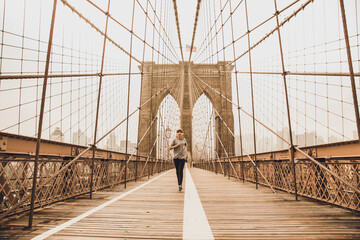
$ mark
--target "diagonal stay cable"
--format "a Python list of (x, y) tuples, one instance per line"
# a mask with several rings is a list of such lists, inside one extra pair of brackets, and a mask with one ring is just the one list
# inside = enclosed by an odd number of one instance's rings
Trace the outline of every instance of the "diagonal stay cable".
[[(120, 171), (120, 176), (121, 176), (131, 159), (134, 155), (134, 153), (132, 153), (130, 157), (126, 160), (124, 165), (122, 169)], [(139, 142), (139, 144), (137, 145), (139, 145), (147, 134), (151, 127), (155, 121), (156, 119), (157, 121), (157, 117), (155, 117), (149, 126)], [(146, 164), (151, 154), (152, 153), (150, 153), (145, 163)], [(113, 185), (111, 186), (113, 186), (117, 183), (113, 183)], [(141, 173), (142, 175), (142, 172)]]
[(299, 148), (295, 146), (294, 147), (295, 149), (314, 163), (327, 172), (338, 180), (342, 182), (342, 183), (346, 185), (354, 191), (359, 194), (360, 194), (360, 190), (333, 172), (325, 166), (309, 155), (303, 151)]
[[(271, 184), (269, 183), (267, 179), (262, 172), (258, 167), (257, 165), (249, 154), (245, 153), (250, 160), (251, 162), (263, 178), (267, 184), (276, 195), (276, 191), (273, 188)], [(230, 159), (226, 150), (222, 142), (217, 133), (218, 132), (215, 132), (218, 138), (218, 139), (222, 146), (233, 169), (236, 174), (237, 177), (240, 182), (240, 178), (238, 176), (236, 171), (235, 170), (231, 160)], [(229, 128), (225, 122), (218, 113), (217, 113), (221, 120), (228, 130), (232, 135), (235, 139), (235, 136), (231, 129)], [(217, 112), (215, 109), (214, 110)]]
[(219, 92), (204, 81), (198, 76), (193, 72), (192, 73), (193, 75), (204, 84), (211, 90), (216, 94), (220, 95), (220, 97), (222, 97), (226, 100), (233, 105), (238, 108), (247, 115), (252, 118), (254, 118), (254, 120), (260, 124), (275, 135), (283, 141), (289, 145), (291, 144), (283, 138), (273, 130), (269, 127), (257, 119), (253, 117), (253, 115), (244, 110), (244, 109), (225, 96), (223, 95)]
[[(257, 170), (261, 175), (267, 184), (272, 190), (275, 194), (276, 194), (275, 190), (273, 188), (261, 171), (255, 163), (254, 161), (249, 154), (245, 153), (248, 157), (252, 163), (256, 168)], [(231, 161), (227, 152), (220, 138), (219, 137), (217, 132), (215, 130), (215, 132), (220, 143), (223, 148), (224, 151), (227, 156), (232, 167), (234, 172), (235, 172), (236, 176), (240, 182), (240, 179), (233, 165), (232, 161)], [(223, 119), (217, 110), (213, 107), (213, 112), (214, 110), (216, 114), (220, 119), (232, 136), (235, 138), (235, 134), (233, 132)], [(201, 88), (200, 85), (199, 87)]]
[[(220, 53), (222, 51), (223, 51), (240, 40), (248, 34), (252, 32), (263, 25), (271, 20), (276, 16), (274, 15), (273, 15), (268, 18), (260, 23), (256, 26), (251, 29), (236, 39), (232, 41), (221, 49), (220, 49), (218, 53)], [(301, 0), (295, 0), (295, 1), (284, 7), (283, 9), (279, 10), (279, 14), (280, 14), (285, 11), (292, 6), (300, 1)], [(197, 54), (197, 58), (201, 56), (203, 53), (209, 46), (213, 41), (215, 37), (212, 37), (208, 44), (202, 52), (198, 52), (201, 54)], [(225, 22), (233, 15), (243, 1), (244, 0), (241, 0), (236, 6), (233, 11), (230, 12), (230, 16), (231, 15)], [(201, 62), (204, 62), (215, 55), (217, 53), (213, 53), (212, 55), (207, 58), (203, 61)], [(215, 35), (217, 35), (219, 32), (224, 26), (223, 25), (216, 31)], [(209, 30), (210, 31), (211, 31), (213, 27)], [(209, 34), (205, 37), (207, 38)]]
[[(207, 129), (206, 135), (204, 141), (203, 148), (202, 146), (202, 151), (200, 156), (200, 160), (201, 159), (204, 153), (205, 149), (206, 141), (208, 138), (208, 137), (210, 130), (210, 126), (212, 122), (211, 119), (213, 117), (213, 113), (214, 109), (213, 109), (210, 115), (210, 117)], [(212, 162), (214, 167), (215, 167), (214, 163)], [(210, 162), (209, 158), (208, 161), (209, 162)]]
[[(199, 97), (200, 95), (200, 90), (199, 92), (198, 88), (204, 92), (204, 91), (201, 87), (201, 86), (197, 84), (197, 82), (195, 82), (193, 76), (192, 78), (190, 73), (189, 76), (189, 80), (190, 78), (192, 83), (196, 83), (194, 88), (196, 90), (192, 90), (190, 91), (195, 93), (193, 93), (195, 96), (196, 92)], [(216, 112), (216, 108), (215, 110), (214, 106), (212, 112), (210, 116), (210, 120), (208, 126), (208, 130), (206, 134), (207, 135), (209, 133), (211, 120), (212, 114), (214, 113), (214, 109)], [(224, 175), (225, 171), (223, 168), (219, 159), (219, 155), (216, 153), (218, 157), (217, 160), (219, 163), (221, 167), (223, 173)], [(229, 160), (231, 164), (232, 165), (231, 161), (230, 160), (229, 158)], [(204, 144), (205, 146), (205, 142), (204, 140)], [(213, 164), (214, 166), (214, 162), (213, 160)], [(206, 141), (206, 136), (205, 139)], [(235, 169), (234, 170), (235, 172)]]
[[(171, 40), (167, 32), (167, 31), (162, 23), (159, 19), (159, 18), (150, 1), (148, 0), (147, 1), (147, 5), (149, 5), (153, 10), (155, 17), (158, 21), (162, 30), (167, 38), (168, 41), (170, 45), (175, 52), (176, 56), (175, 56), (173, 52), (171, 53), (177, 58), (175, 59), (179, 59), (179, 57), (174, 46), (173, 45)], [(150, 21), (151, 25), (155, 26), (155, 18), (153, 22), (148, 15), (148, 11), (144, 9), (139, 0), (136, 0), (138, 3), (140, 7), (144, 12), (144, 13), (149, 21)], [(166, 45), (169, 50), (171, 51), (170, 47), (168, 45), (165, 41), (165, 40), (162, 35), (161, 37), (163, 41)], [(156, 27), (157, 32), (159, 32), (159, 31)]]
[(308, 0), (306, 3), (302, 4), (299, 8), (286, 18), (277, 26), (273, 29), (257, 42), (244, 52), (233, 60), (228, 63), (228, 66), (232, 64), (239, 59), (245, 55), (250, 51), (253, 49), (266, 39), (271, 35), (277, 31), (277, 29), (283, 26), (288, 22), (301, 11), (304, 10), (307, 5), (308, 5), (315, 0)]
[(192, 39), (190, 50), (189, 60), (188, 60), (190, 63), (192, 55), (192, 51), (193, 47), (196, 34), (197, 27), (198, 23), (198, 18), (200, 10), (201, 2), (201, 0), (198, 0), (197, 2), (196, 13), (194, 23), (194, 25)]
[(240, 179), (231, 161), (227, 151), (220, 138), (216, 130), (215, 129), (215, 134), (217, 138), (220, 143), (220, 144), (224, 151), (226, 155), (226, 157), (231, 165), (236, 175), (236, 177), (240, 182)]
[[(110, 16), (108, 17), (112, 20), (128, 32), (134, 36), (142, 42), (144, 42), (148, 47), (153, 48), (152, 46), (143, 39), (141, 38), (133, 31), (125, 26), (113, 17), (111, 15), (109, 12), (106, 12), (97, 5), (92, 1), (90, 0), (85, 0), (88, 2), (93, 6), (104, 14)], [(164, 54), (160, 53), (160, 51), (154, 48), (153, 50), (167, 59), (173, 63), (175, 63), (174, 62), (167, 58)], [(137, 0), (137, 2), (146, 15), (147, 18), (151, 21), (139, 1)], [(155, 27), (153, 28), (155, 28), (158, 33), (160, 31)], [(176, 57), (172, 51), (169, 51), (174, 55), (175, 59)], [(165, 39), (162, 38), (163, 42), (165, 42)], [(169, 46), (168, 49), (170, 50)]]
[[(21, 75), (2, 75), (0, 76), (0, 80), (19, 79), (29, 79), (40, 78), (44, 78), (44, 74), (23, 74)], [(65, 74), (50, 74), (49, 73), (48, 78), (52, 78), (73, 77), (90, 77), (95, 76), (97, 77), (101, 74), (97, 72), (93, 72), (95, 73), (85, 73), (71, 74), (73, 73)], [(130, 74), (128, 73), (110, 73), (104, 74), (103, 72), (102, 76), (115, 76), (128, 75)], [(134, 73), (129, 73), (132, 75), (139, 75), (142, 73), (136, 73), (132, 72)]]
[(148, 156), (147, 157), (147, 158), (143, 167), (141, 171), (140, 175), (141, 177), (143, 173), (148, 162), (148, 160), (149, 160), (152, 153), (154, 149), (156, 144), (158, 141), (158, 136), (156, 136), (156, 138), (150, 151)]
[[(209, 34), (212, 33), (212, 30), (215, 26), (220, 17), (222, 17), (222, 13), (224, 10), (228, 2), (231, 7), (231, 2), (227, 1), (224, 6), (221, 7), (217, 18), (215, 20), (208, 33), (205, 37), (199, 49), (199, 51), (195, 56), (194, 62), (195, 61), (209, 48), (209, 47), (212, 43), (221, 30), (224, 28), (226, 23), (232, 16), (240, 6), (243, 1), (244, 0), (241, 0), (233, 11), (230, 11), (229, 17), (228, 17), (222, 25), (221, 23), (219, 29), (216, 28), (216, 30), (213, 37), (212, 36), (210, 40), (208, 40), (208, 43), (205, 47), (204, 44), (206, 41), (206, 39), (210, 39)], [(225, 46), (225, 48), (221, 48), (218, 52), (214, 53), (205, 60), (202, 62), (204, 62), (214, 56), (214, 55), (219, 53), (226, 48)], [(204, 47), (204, 49), (202, 49), (203, 45)], [(202, 50), (200, 53), (201, 48)]]
[[(223, 12), (229, 1), (230, 0), (227, 0), (224, 5), (220, 10), (219, 13), (215, 19), (215, 11), (214, 14), (214, 22), (210, 28), (208, 32), (200, 46), (199, 49), (200, 50), (206, 41), (206, 40), (212, 31), (213, 28), (216, 27), (216, 24), (220, 17), (222, 12)], [(200, 57), (202, 54), (208, 47), (214, 38), (212, 38), (210, 43), (208, 43), (208, 44), (202, 52), (199, 51), (196, 55), (195, 58), (196, 60), (200, 54)], [(217, 35), (218, 31), (217, 29), (215, 35)], [(219, 29), (220, 32), (220, 30), (223, 26), (222, 25)], [(231, 13), (232, 14), (235, 12)]]
[[(147, 158), (145, 162), (144, 166), (141, 171), (140, 176), (142, 176), (144, 170), (153, 151), (156, 144), (158, 140), (158, 135), (156, 135), (156, 138)], [(172, 93), (173, 90), (176, 86), (176, 82), (174, 85), (174, 88), (173, 88), (168, 92)], [(176, 88), (179, 89), (181, 88)], [(180, 82), (179, 80), (178, 82)]]
[[(346, 181), (320, 163), (310, 156), (303, 151), (299, 148), (298, 147), (294, 147), (294, 148), (317, 165), (327, 172), (346, 185), (356, 192), (360, 194), (360, 190), (359, 190), (351, 184)], [(253, 119), (262, 125), (273, 133), (285, 142), (290, 145), (291, 144), (279, 136), (272, 130), (264, 124), (256, 119)], [(217, 93), (219, 94), (216, 90), (212, 88), (197, 76), (194, 74), (196, 77), (211, 89)], [(220, 96), (221, 96), (228, 100), (229, 102), (238, 107), (236, 104), (235, 104), (230, 100), (224, 96), (220, 94)], [(222, 119), (221, 116), (220, 118), (224, 123), (225, 125), (232, 134), (234, 137), (234, 135)], [(242, 110), (242, 111), (251, 117), (253, 116), (250, 114), (249, 114), (241, 108), (239, 109)], [(251, 161), (252, 160), (250, 156), (247, 153), (247, 155)]]
[(215, 151), (217, 158), (216, 157), (216, 162), (218, 162), (221, 168), (222, 172), (223, 175), (225, 172), (220, 160), (220, 158), (217, 152), (218, 151)]
[[(139, 107), (130, 114), (124, 119), (118, 123), (115, 127), (110, 130), (102, 137), (95, 142), (95, 145), (99, 143), (101, 141), (124, 122), (138, 111), (142, 107), (150, 102), (150, 100), (158, 96), (159, 96), (159, 94), (167, 89), (171, 83), (173, 83), (176, 79), (176, 78), (171, 81), (165, 86), (152, 96), (148, 99)], [(42, 183), (37, 189), (37, 192), (61, 173), (67, 169), (71, 164), (80, 159), (83, 155), (94, 147), (93, 145), (90, 145), (83, 151), (65, 165), (55, 173), (54, 173), (52, 177)], [(0, 216), (0, 220), (4, 218), (8, 215), (15, 210), (31, 197), (31, 195), (29, 195), (25, 197), (10, 209), (6, 212), (1, 215)]]
[[(155, 117), (149, 125), (145, 132), (141, 138), (138, 143), (138, 145), (140, 145), (150, 130), (152, 126), (155, 122), (156, 119), (157, 121), (157, 117)], [(131, 159), (135, 154), (133, 152), (127, 161), (128, 163)], [(173, 88), (175, 88), (176, 84), (176, 82), (174, 82), (174, 84)], [(170, 90), (170, 94), (172, 91), (173, 90)]]
[(109, 41), (113, 44), (130, 57), (140, 64), (142, 62), (133, 56), (118, 44), (113, 40), (97, 27), (88, 19), (84, 16), (71, 5), (65, 0), (61, 0), (64, 5), (68, 7), (82, 19), (86, 22), (93, 28), (103, 36)]
[(178, 13), (177, 8), (176, 0), (173, 0), (173, 4), (175, 16), (176, 23), (177, 29), (178, 37), (180, 48), (181, 56), (183, 64), (184, 62), (183, 50), (182, 46), (180, 30), (179, 21)]

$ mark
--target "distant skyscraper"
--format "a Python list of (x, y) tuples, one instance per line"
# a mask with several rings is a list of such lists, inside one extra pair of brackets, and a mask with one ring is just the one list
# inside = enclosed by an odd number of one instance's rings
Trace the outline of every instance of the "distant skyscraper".
[(118, 147), (116, 144), (116, 136), (114, 132), (111, 132), (108, 139), (107, 140), (106, 148), (110, 150), (112, 150), (116, 151)]
[[(136, 154), (136, 148), (137, 144), (135, 143), (131, 143), (133, 142), (128, 141), (128, 153), (131, 154)], [(121, 140), (120, 143), (120, 147), (119, 152), (125, 153), (126, 151), (126, 142), (125, 140)]]
[(81, 145), (86, 145), (90, 144), (90, 139), (86, 136), (84, 132), (83, 132), (79, 129), (77, 132), (73, 133), (73, 137), (72, 141), (74, 144)]
[(59, 127), (56, 127), (56, 128), (50, 136), (50, 140), (63, 142), (64, 140), (64, 135)]

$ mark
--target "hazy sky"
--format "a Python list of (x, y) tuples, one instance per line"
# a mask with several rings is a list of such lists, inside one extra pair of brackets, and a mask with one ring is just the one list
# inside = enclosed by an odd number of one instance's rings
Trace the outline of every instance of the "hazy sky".
[[(133, 2), (111, 0), (110, 14), (119, 23), (109, 20), (108, 36), (117, 46), (107, 40), (103, 73), (110, 73), (139, 73), (139, 63), (131, 59), (119, 47), (132, 54), (137, 60), (168, 64), (180, 62), (180, 51), (172, 1), (162, 0), (140, 0), (135, 2), (132, 48), (130, 48)], [(348, 72), (347, 61), (338, 0), (317, 0), (310, 3), (281, 28), (282, 43), (286, 70), (293, 72)], [(297, 135), (315, 133), (315, 142), (329, 142), (331, 135), (342, 140), (354, 139), (355, 121), (349, 77), (303, 76), (287, 75), (293, 130)], [(52, 0), (0, 0), (1, 52), (1, 75), (18, 74), (43, 74), (52, 8)], [(105, 15), (85, 0), (66, 0), (75, 12), (58, 0), (50, 70), (51, 74), (99, 73), (101, 65), (103, 36), (77, 15), (76, 10), (100, 31), (105, 32)], [(202, 0), (195, 43), (198, 50), (191, 59), (198, 63), (214, 63), (225, 60), (230, 61), (244, 53), (248, 48), (247, 38), (242, 36), (247, 32), (244, 1), (236, 0), (232, 1)], [(49, 80), (43, 136), (47, 139), (56, 127), (60, 127), (65, 134), (65, 141), (73, 141), (73, 133), (81, 129), (90, 139), (93, 135), (99, 76), (53, 78)], [(0, 80), (0, 130), (35, 137), (40, 103), (42, 78)], [(253, 76), (254, 85), (255, 117), (275, 131), (281, 132), (287, 125), (282, 77), (278, 74), (257, 74)], [(127, 93), (129, 76), (104, 76), (103, 81), (98, 137), (103, 135), (126, 116)], [(254, 71), (281, 72), (281, 61), (277, 34), (271, 34), (252, 51), (252, 66)], [(359, 25), (360, 5), (357, 0), (346, 0), (345, 4), (355, 73), (360, 71), (359, 54)], [(184, 57), (187, 61), (189, 52), (185, 51), (186, 45), (191, 43), (197, 1), (190, 0), (177, 1)], [(241, 108), (252, 115), (250, 83), (250, 76), (246, 73), (233, 74), (233, 102), (239, 95)], [(273, 0), (248, 0), (249, 28), (253, 28), (274, 14)], [(139, 105), (141, 79), (139, 75), (131, 75), (130, 112), (134, 111)], [(255, 44), (277, 26), (274, 18), (250, 33), (251, 45)], [(234, 63), (237, 71), (249, 72), (249, 56), (245, 54)], [(283, 12), (279, 17), (280, 23), (308, 1), (300, 0)], [(137, 138), (138, 118), (136, 114), (130, 120), (130, 139), (135, 143)], [(259, 124), (256, 131), (260, 138), (272, 138), (275, 146), (277, 139)], [(242, 119), (243, 134), (251, 134), (251, 118), (243, 114)], [(108, 0), (94, 0), (93, 2), (106, 12)], [(125, 123), (115, 131), (120, 140), (125, 137)], [(236, 108), (234, 112), (235, 134), (240, 133)], [(285, 0), (278, 0), (278, 10), (282, 9), (290, 3)], [(141, 7), (145, 9), (148, 3), (148, 20)], [(151, 9), (149, 1), (156, 10), (156, 17)], [(234, 11), (233, 18), (229, 18), (230, 9)], [(220, 7), (224, 7), (223, 15), (219, 14)], [(236, 93), (236, 80), (240, 89)], [(238, 40), (232, 45), (233, 38)], [(298, 142), (303, 145), (308, 143)]]

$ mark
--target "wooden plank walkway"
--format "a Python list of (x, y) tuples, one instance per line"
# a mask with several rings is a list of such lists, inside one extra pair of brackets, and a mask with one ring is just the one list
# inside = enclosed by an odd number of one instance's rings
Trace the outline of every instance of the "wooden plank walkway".
[(214, 235), (215, 239), (360, 239), (360, 214), (355, 214), (340, 208), (317, 202), (313, 202), (303, 198), (296, 202), (293, 195), (278, 191), (274, 195), (269, 188), (259, 186), (258, 190), (255, 189), (255, 184), (249, 183), (240, 183), (236, 179), (229, 180), (220, 174), (216, 175), (199, 169), (192, 169), (191, 173)]
[[(55, 204), (37, 211), (34, 217), (34, 228), (30, 230), (24, 228), (27, 222), (27, 216), (13, 217), (1, 223), (0, 234), (0, 239), (30, 239), (81, 215), (86, 212), (117, 197), (123, 197), (109, 204), (53, 234), (46, 239), (183, 239), (184, 192), (178, 192), (174, 170), (170, 170), (163, 175), (155, 175), (147, 185), (145, 180), (135, 183), (129, 183), (126, 190), (121, 186), (114, 188), (110, 191), (99, 191), (94, 194), (94, 199), (90, 200), (84, 197)], [(229, 180), (221, 175), (198, 169), (189, 169), (202, 205), (213, 235), (215, 239), (360, 239), (360, 214), (351, 212), (340, 208), (306, 200), (294, 201), (294, 197), (286, 193), (273, 194), (269, 188), (261, 187), (257, 191), (254, 184), (248, 183), (240, 183), (233, 179)], [(129, 195), (122, 196), (125, 193)]]

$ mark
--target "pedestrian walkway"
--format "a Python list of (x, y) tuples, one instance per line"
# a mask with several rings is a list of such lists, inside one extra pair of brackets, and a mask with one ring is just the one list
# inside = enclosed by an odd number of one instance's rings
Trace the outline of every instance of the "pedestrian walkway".
[(25, 229), (27, 217), (13, 219), (3, 224), (0, 234), (3, 238), (24, 239), (167, 239), (350, 239), (360, 239), (360, 215), (340, 208), (302, 199), (295, 201), (292, 195), (280, 192), (273, 194), (271, 190), (265, 187), (260, 187), (257, 191), (254, 184), (240, 182), (234, 179), (229, 180), (221, 175), (194, 168), (186, 169), (185, 180), (186, 184), (182, 192), (178, 191), (175, 171), (171, 170), (147, 180), (129, 183), (127, 190), (120, 186), (108, 191), (100, 191), (95, 193), (92, 200), (84, 198), (62, 202), (37, 211), (34, 220), (34, 227), (31, 231)]

